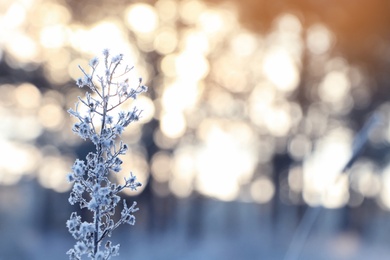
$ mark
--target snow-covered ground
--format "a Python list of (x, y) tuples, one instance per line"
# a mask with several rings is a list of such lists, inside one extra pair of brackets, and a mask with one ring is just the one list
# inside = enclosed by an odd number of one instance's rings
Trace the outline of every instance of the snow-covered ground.
[[(174, 233), (151, 236), (140, 236), (129, 238), (122, 236), (118, 239), (121, 243), (121, 255), (112, 259), (122, 260), (129, 259), (156, 260), (217, 260), (222, 259), (226, 260), (279, 259), (283, 259), (286, 249), (286, 245), (277, 241), (279, 239), (284, 239), (272, 236), (268, 239), (255, 237), (251, 238), (239, 237), (233, 235), (229, 236), (220, 236), (216, 235), (204, 239), (196, 240), (186, 240), (179, 236), (175, 236)], [(337, 236), (329, 237), (313, 237), (307, 242), (303, 251), (299, 259), (337, 260), (352, 259), (360, 260), (375, 259), (389, 259), (390, 249), (384, 244), (380, 246), (362, 242), (352, 234), (345, 233)], [(26, 246), (24, 253), (18, 250), (1, 258), (5, 260), (20, 259), (43, 260), (48, 259), (68, 259), (64, 254), (73, 241), (57, 234), (46, 234), (42, 239), (35, 239), (31, 237), (30, 245)]]
[[(135, 226), (124, 226), (114, 231), (113, 242), (121, 243), (120, 256), (112, 259), (122, 260), (126, 259), (159, 260), (223, 260), (283, 259), (290, 244), (298, 221), (297, 214), (292, 211), (292, 207), (281, 208), (278, 215), (272, 214), (269, 206), (246, 203), (226, 203), (204, 199), (202, 203), (195, 206), (191, 200), (177, 201), (169, 216), (164, 215), (164, 207), (159, 211), (154, 211), (154, 218), (147, 214), (147, 205), (140, 204), (141, 210)], [(358, 232), (340, 228), (344, 216), (342, 210), (323, 210), (312, 229), (308, 238), (305, 242), (299, 259), (339, 260), (346, 259), (388, 259), (390, 254), (389, 240), (390, 234), (389, 221), (389, 215), (385, 213), (377, 215), (362, 232)], [(14, 212), (8, 212), (2, 211), (0, 227), (0, 260), (37, 260), (68, 259), (65, 252), (75, 243), (66, 229), (65, 222), (55, 214), (67, 212), (68, 208), (63, 209), (56, 212), (45, 211), (39, 216), (34, 217), (22, 208), (14, 207)], [(45, 214), (51, 214), (50, 218), (45, 218)], [(50, 222), (39, 222), (43, 219)]]

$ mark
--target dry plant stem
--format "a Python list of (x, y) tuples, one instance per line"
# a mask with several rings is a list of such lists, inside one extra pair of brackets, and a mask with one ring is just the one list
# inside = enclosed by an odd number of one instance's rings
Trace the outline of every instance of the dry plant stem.
[[(114, 124), (113, 111), (129, 99), (136, 99), (137, 95), (148, 90), (146, 86), (141, 85), (141, 78), (135, 89), (129, 86), (127, 79), (115, 82), (118, 78), (126, 75), (133, 67), (126, 67), (123, 73), (117, 76), (116, 71), (120, 66), (124, 55), (113, 56), (109, 62), (109, 50), (104, 50), (104, 76), (96, 75), (99, 85), (92, 81), (99, 63), (97, 58), (92, 59), (90, 63), (93, 72), (89, 76), (83, 68), (79, 67), (85, 76), (76, 82), (79, 87), (87, 87), (98, 96), (94, 97), (87, 91), (85, 99), (80, 97), (75, 110), (69, 108), (68, 112), (79, 120), (71, 129), (84, 140), (89, 139), (95, 144), (96, 152), (90, 152), (87, 156), (85, 161), (77, 159), (72, 168), (72, 172), (68, 174), (68, 180), (74, 184), (69, 199), (70, 204), (79, 204), (81, 209), (86, 208), (94, 213), (92, 222), (84, 221), (74, 211), (66, 224), (70, 232), (77, 241), (74, 247), (67, 252), (71, 260), (80, 260), (85, 253), (90, 259), (101, 260), (107, 260), (119, 254), (119, 245), (112, 245), (111, 241), (107, 240), (103, 249), (102, 244), (105, 239), (111, 236), (113, 230), (122, 224), (127, 223), (131, 225), (135, 224), (134, 214), (138, 209), (135, 202), (129, 207), (124, 199), (120, 219), (115, 222), (112, 218), (116, 208), (121, 199), (117, 194), (127, 187), (134, 191), (141, 185), (130, 171), (130, 177), (124, 179), (125, 184), (118, 184), (110, 182), (109, 175), (120, 171), (122, 162), (119, 156), (125, 154), (128, 149), (127, 145), (118, 140), (125, 127), (131, 123), (138, 120), (142, 112), (135, 107), (127, 112), (121, 111), (117, 114), (118, 118)], [(94, 121), (101, 119), (101, 129), (97, 132)], [(84, 105), (87, 109), (85, 113), (79, 112), (79, 104)], [(110, 99), (115, 96), (119, 99)]]

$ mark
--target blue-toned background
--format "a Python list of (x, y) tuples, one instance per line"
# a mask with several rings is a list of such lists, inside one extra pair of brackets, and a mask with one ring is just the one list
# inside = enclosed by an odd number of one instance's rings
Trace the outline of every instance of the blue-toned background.
[[(123, 194), (129, 201), (137, 200), (140, 210), (136, 215), (136, 226), (122, 226), (113, 233), (113, 240), (121, 244), (121, 256), (115, 259), (283, 259), (289, 248), (302, 259), (387, 259), (390, 252), (390, 170), (389, 166), (390, 68), (390, 7), (386, 0), (360, 1), (258, 0), (231, 1), (169, 0), (150, 1), (56, 0), (15, 0), (0, 2), (0, 259), (67, 259), (65, 252), (75, 243), (64, 224), (76, 207), (68, 204), (70, 184), (65, 181), (75, 158), (83, 159), (93, 146), (71, 132), (74, 121), (66, 112), (84, 92), (73, 83), (82, 74), (77, 65), (87, 67), (88, 61), (108, 47), (113, 54), (123, 53), (127, 62), (135, 66), (134, 77), (142, 76), (150, 90), (127, 107), (136, 106), (144, 110), (142, 119), (128, 128), (122, 137), (130, 148), (124, 159), (123, 171), (116, 176), (119, 183), (131, 170), (144, 185), (139, 191)], [(381, 123), (369, 132), (367, 144), (346, 175), (339, 175), (352, 154), (354, 136), (374, 112), (381, 116)], [(309, 228), (307, 237), (298, 235), (295, 231), (308, 209), (312, 214), (316, 206), (323, 207)], [(81, 212), (87, 220), (90, 216), (87, 212)]]

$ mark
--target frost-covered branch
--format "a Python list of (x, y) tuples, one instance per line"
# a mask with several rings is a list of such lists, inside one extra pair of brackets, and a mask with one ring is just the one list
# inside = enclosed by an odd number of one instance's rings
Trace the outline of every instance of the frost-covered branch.
[[(127, 80), (112, 82), (132, 71), (133, 67), (126, 66), (123, 72), (119, 74), (115, 73), (123, 60), (122, 54), (111, 57), (107, 48), (103, 53), (104, 75), (95, 75), (100, 60), (93, 58), (89, 64), (93, 72), (89, 75), (83, 68), (79, 66), (84, 76), (75, 82), (80, 88), (88, 87), (93, 93), (87, 91), (84, 98), (79, 97), (79, 101), (76, 103), (75, 110), (69, 108), (68, 113), (79, 120), (74, 124), (72, 130), (84, 140), (90, 139), (96, 147), (96, 151), (90, 152), (84, 160), (76, 159), (68, 176), (68, 181), (74, 183), (69, 199), (70, 205), (79, 204), (81, 210), (85, 208), (93, 212), (93, 218), (90, 222), (82, 220), (80, 216), (73, 212), (66, 224), (70, 233), (78, 241), (67, 253), (72, 260), (80, 260), (83, 254), (92, 259), (106, 260), (119, 254), (119, 245), (112, 245), (111, 241), (107, 240), (103, 248), (101, 244), (111, 235), (113, 230), (122, 224), (127, 223), (131, 225), (135, 225), (135, 216), (133, 215), (138, 209), (135, 202), (129, 207), (124, 199), (121, 213), (121, 218), (115, 222), (112, 218), (121, 199), (118, 193), (127, 188), (134, 190), (141, 186), (133, 172), (124, 180), (124, 184), (117, 184), (110, 181), (109, 175), (120, 172), (123, 161), (118, 157), (124, 155), (129, 147), (119, 139), (126, 126), (140, 118), (142, 111), (135, 107), (129, 111), (120, 111), (114, 114), (115, 109), (130, 99), (135, 99), (140, 94), (147, 91), (147, 87), (143, 85), (140, 78), (137, 88), (132, 88)], [(79, 106), (85, 106), (85, 112), (80, 112)], [(95, 126), (96, 122), (100, 122), (100, 130)], [(97, 83), (93, 82), (96, 76)]]

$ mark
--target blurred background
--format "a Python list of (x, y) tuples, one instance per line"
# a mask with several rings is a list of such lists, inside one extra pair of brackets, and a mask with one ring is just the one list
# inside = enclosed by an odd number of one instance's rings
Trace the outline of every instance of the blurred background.
[[(139, 191), (123, 194), (129, 201), (136, 200), (140, 207), (135, 226), (123, 226), (114, 232), (112, 241), (121, 243), (121, 259), (283, 259), (292, 242), (302, 244), (294, 249), (300, 259), (387, 259), (390, 252), (390, 172), (389, 161), (390, 124), (390, 3), (386, 0), (359, 1), (261, 0), (161, 0), (157, 1), (93, 0), (1, 0), (0, 8), (0, 259), (67, 259), (65, 252), (75, 243), (64, 224), (76, 207), (68, 204), (70, 186), (65, 177), (76, 158), (82, 159), (94, 147), (71, 132), (74, 121), (66, 112), (86, 90), (75, 87), (75, 80), (82, 75), (77, 65), (87, 68), (88, 61), (107, 47), (114, 54), (123, 53), (149, 87), (148, 93), (139, 97), (134, 104), (145, 111), (141, 121), (130, 126), (122, 138), (130, 146), (119, 181), (132, 170), (144, 185)], [(339, 174), (351, 155), (354, 136), (374, 112), (381, 115), (382, 123), (369, 132), (367, 145), (346, 175)], [(306, 212), (317, 206), (323, 207), (310, 228), (307, 237), (293, 238)]]

